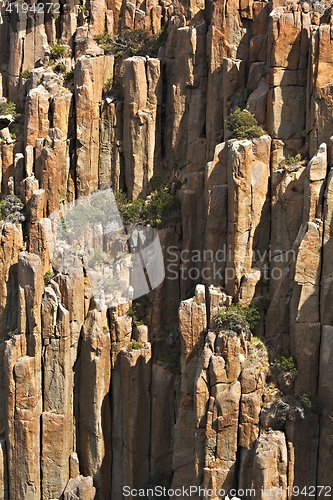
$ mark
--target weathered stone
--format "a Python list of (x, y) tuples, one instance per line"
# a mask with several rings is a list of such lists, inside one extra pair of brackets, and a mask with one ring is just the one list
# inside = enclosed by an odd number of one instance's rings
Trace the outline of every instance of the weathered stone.
[(135, 198), (140, 195), (147, 196), (148, 183), (153, 175), (155, 162), (158, 156), (159, 144), (154, 143), (159, 133), (159, 123), (157, 117), (157, 107), (160, 103), (161, 95), (160, 62), (156, 59), (151, 59), (147, 61), (142, 57), (134, 57), (124, 60), (124, 136), (123, 140), (125, 164), (125, 177), (129, 192), (129, 196)]
[(264, 498), (264, 490), (272, 489), (272, 495), (276, 495), (280, 487), (282, 487), (282, 499), (287, 499), (287, 449), (285, 436), (283, 432), (279, 431), (272, 431), (265, 434), (261, 434), (257, 441), (254, 458), (253, 469), (253, 486), (256, 491), (256, 495), (260, 498)]
[[(110, 493), (111, 448), (107, 445), (110, 439), (110, 411), (109, 400), (110, 370), (110, 337), (108, 332), (103, 329), (106, 322), (105, 313), (94, 310), (89, 313), (85, 321), (83, 328), (80, 367), (79, 419), (80, 425), (80, 440), (78, 444), (80, 460), (80, 470), (85, 475), (91, 475), (94, 479), (98, 493), (102, 497), (108, 497)], [(94, 407), (94, 413), (90, 409)]]
[(79, 476), (80, 477), (69, 479), (68, 483), (64, 492), (64, 500), (94, 500), (96, 494), (96, 490), (93, 485), (93, 481), (92, 477), (88, 476), (87, 477)]

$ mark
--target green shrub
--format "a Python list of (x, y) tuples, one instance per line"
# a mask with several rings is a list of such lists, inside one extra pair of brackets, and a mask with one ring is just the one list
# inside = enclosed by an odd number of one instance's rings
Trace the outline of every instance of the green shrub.
[(235, 111), (238, 107), (242, 111), (246, 106), (249, 95), (253, 92), (249, 89), (243, 89), (231, 95), (230, 101), (231, 111)]
[(176, 196), (171, 194), (171, 182), (168, 185), (152, 192), (146, 203), (143, 199), (128, 200), (126, 194), (121, 191), (115, 193), (118, 209), (125, 225), (140, 224), (149, 224), (153, 227), (160, 228), (164, 228), (171, 224), (175, 224), (181, 220), (181, 207), (180, 202)]
[(180, 334), (179, 329), (177, 324), (168, 324), (164, 326), (164, 330), (160, 337), (154, 341), (154, 346), (156, 350), (157, 359), (162, 362), (166, 364), (168, 368), (172, 373), (176, 375), (180, 375), (181, 371), (180, 360), (181, 353), (180, 338)]
[(165, 228), (171, 223), (175, 224), (181, 220), (181, 209), (180, 202), (175, 195), (171, 195), (169, 187), (166, 187), (158, 190), (152, 194), (149, 203), (144, 208), (145, 217), (152, 227), (161, 228)]
[(150, 36), (147, 41), (146, 44), (146, 49), (150, 56), (157, 56), (160, 47), (164, 46), (166, 44), (168, 36), (167, 28), (165, 25), (158, 34)]
[(290, 356), (286, 357), (287, 356), (282, 356), (280, 359), (275, 362), (274, 366), (281, 372), (287, 372), (291, 374), (293, 376), (297, 376), (298, 372), (296, 364), (294, 359)]
[(258, 348), (258, 349), (265, 348), (265, 345), (263, 341), (258, 337), (256, 337), (254, 336), (251, 340), (251, 342), (254, 346)]
[(31, 71), (30, 70), (26, 70), (22, 72), (20, 76), (24, 79), (29, 79), (31, 74)]
[(132, 341), (129, 345), (128, 343), (127, 350), (129, 351), (134, 350), (138, 350), (142, 348), (143, 346), (143, 344), (139, 342), (135, 341)]
[(259, 126), (257, 121), (254, 116), (253, 116), (247, 112), (237, 108), (234, 113), (230, 115), (227, 121), (227, 126), (229, 130), (233, 132), (233, 137), (240, 139), (248, 139), (260, 137), (267, 133)]
[(167, 37), (167, 29), (163, 28), (160, 33), (156, 35), (152, 35), (150, 31), (142, 29), (140, 30), (126, 30), (115, 36), (106, 33), (100, 34), (95, 37), (95, 40), (102, 49), (107, 53), (113, 53), (120, 57), (124, 56), (144, 55), (155, 56), (157, 53), (159, 48), (166, 43)]
[(64, 76), (64, 81), (68, 83), (69, 82), (73, 80), (74, 78), (74, 72), (72, 71), (68, 71), (70, 72), (66, 72)]
[(20, 199), (14, 195), (7, 195), (4, 199), (0, 201), (0, 218), (6, 222), (10, 222), (14, 223), (19, 222), (23, 222), (25, 219), (24, 210), (24, 206)]
[(116, 206), (114, 197), (112, 192), (101, 191), (93, 197), (90, 205), (86, 204), (77, 204), (67, 212), (65, 212), (63, 217), (59, 221), (58, 229), (64, 237), (67, 234), (72, 230), (76, 233), (84, 232), (89, 228), (96, 224), (101, 224), (105, 219), (105, 215), (109, 210), (111, 214), (116, 212)]
[(304, 391), (295, 396), (296, 403), (297, 403), (303, 408), (306, 413), (318, 413), (319, 409), (318, 398), (315, 396), (311, 395)]
[(297, 166), (302, 160), (302, 158), (301, 154), (298, 154), (295, 156), (288, 155), (287, 158), (284, 159), (279, 162), (279, 167), (285, 168)]
[(143, 319), (140, 315), (138, 311), (138, 310), (140, 307), (140, 303), (133, 301), (132, 306), (128, 309), (127, 314), (129, 316), (132, 318), (132, 324), (135, 326), (140, 326), (145, 324)]
[(111, 91), (113, 84), (113, 78), (109, 78), (105, 83), (103, 88), (104, 92), (107, 92)]
[(51, 49), (51, 53), (52, 57), (56, 59), (63, 56), (65, 51), (65, 47), (64, 46), (59, 44), (55, 44)]
[(295, 412), (302, 418), (305, 418), (305, 414), (314, 414), (319, 412), (318, 398), (309, 394), (305, 392), (303, 392), (297, 395), (292, 395), (280, 397), (273, 403), (273, 407), (278, 424), (283, 424), (287, 419), (291, 420), (294, 418)]
[(65, 64), (61, 63), (57, 63), (53, 70), (53, 71), (59, 73), (64, 72), (66, 71), (66, 67)]
[(5, 102), (0, 102), (0, 115), (11, 115), (15, 118), (17, 118), (21, 115), (17, 112), (16, 104), (14, 102), (8, 101), (3, 101)]
[(133, 200), (129, 200), (126, 194), (120, 190), (115, 193), (115, 196), (118, 208), (124, 224), (127, 225), (138, 225), (144, 223), (144, 218), (143, 214), (144, 210), (144, 200), (140, 198)]
[(52, 269), (49, 269), (44, 275), (44, 285), (47, 286), (49, 285), (54, 276), (54, 273)]
[(8, 331), (5, 335), (5, 340), (9, 340), (13, 338), (14, 332), (12, 331)]
[(232, 330), (236, 330), (240, 327), (246, 329), (253, 330), (256, 325), (259, 321), (260, 317), (260, 312), (258, 308), (254, 305), (244, 305), (237, 303), (239, 304), (232, 304), (227, 308), (221, 308), (218, 313), (216, 319), (216, 326)]

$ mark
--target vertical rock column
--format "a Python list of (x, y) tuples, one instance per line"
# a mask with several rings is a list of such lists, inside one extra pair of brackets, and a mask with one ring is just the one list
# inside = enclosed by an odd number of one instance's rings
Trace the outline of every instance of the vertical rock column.
[(6, 404), (7, 419), (8, 453), (8, 470), (10, 470), (9, 485), (10, 497), (40, 500), (40, 417), (42, 410), (41, 363), (41, 324), (40, 307), (43, 284), (42, 264), (38, 256), (22, 252), (19, 259), (18, 268), (20, 301), (19, 318), (19, 329), (21, 333), (8, 343), (5, 355), (5, 382), (8, 388)]
[(160, 125), (157, 119), (157, 111), (160, 104), (162, 95), (160, 61), (156, 59), (147, 59), (135, 56), (124, 60), (123, 65), (124, 73), (123, 77), (124, 93), (124, 117), (123, 142), (125, 165), (125, 179), (128, 193), (131, 198), (136, 198), (140, 195), (147, 196), (148, 183), (153, 175), (156, 161), (160, 159), (156, 153), (160, 150)]
[(76, 137), (77, 141), (76, 148), (76, 192), (79, 197), (86, 196), (95, 191), (98, 187), (99, 136), (100, 116), (100, 105), (102, 98), (103, 87), (107, 80), (113, 77), (113, 69), (114, 57), (111, 55), (94, 57), (84, 56), (78, 59), (75, 69), (75, 98), (76, 120)]
[(88, 314), (83, 327), (80, 360), (79, 390), (78, 441), (78, 451), (81, 473), (85, 476), (89, 475), (93, 477), (98, 499), (110, 498), (111, 460), (111, 422), (109, 393), (111, 372), (110, 345), (110, 336), (107, 324), (106, 311), (93, 310)]
[(205, 237), (204, 248), (207, 253), (208, 257), (205, 262), (205, 266), (207, 269), (207, 274), (203, 277), (206, 284), (224, 285), (226, 258), (227, 244), (228, 220), (228, 205), (227, 166), (228, 150), (227, 143), (221, 143), (216, 146), (213, 160), (207, 164), (205, 174), (205, 190), (207, 217), (207, 221), (205, 229)]
[(332, 119), (333, 111), (332, 86), (333, 76), (333, 58), (332, 53), (333, 41), (331, 35), (331, 26), (324, 23), (323, 25), (314, 27), (311, 34), (310, 45), (310, 56), (309, 60), (310, 70), (307, 92), (308, 100), (307, 110), (308, 108), (306, 132), (310, 134), (310, 145), (309, 143), (310, 156), (314, 155), (317, 148), (324, 142), (328, 143), (332, 130), (333, 123)]
[(169, 36), (166, 48), (166, 93), (164, 142), (166, 162), (169, 169), (180, 169), (187, 165), (187, 172), (201, 169), (206, 163), (205, 115), (206, 105), (207, 70), (205, 61), (206, 53), (206, 24), (203, 22), (194, 27), (173, 28)]
[(69, 325), (69, 313), (58, 301), (57, 295), (51, 287), (46, 287), (42, 303), (42, 318), (44, 353), (43, 360), (43, 388), (42, 439), (42, 458), (41, 462), (42, 478), (42, 499), (46, 499), (59, 497), (64, 490), (69, 478), (69, 457), (73, 449), (74, 422), (73, 417), (73, 390), (74, 380), (71, 359), (71, 339)]
[(322, 326), (319, 365), (319, 382), (318, 387), (319, 403), (321, 411), (320, 428), (320, 441), (318, 457), (318, 474), (317, 478), (318, 484), (327, 485), (333, 487), (332, 479), (333, 475), (333, 471), (331, 457), (333, 444), (332, 440), (333, 430), (333, 424), (332, 420), (333, 408), (332, 402), (333, 394), (332, 374), (333, 364), (333, 349), (332, 345), (333, 325), (332, 303), (333, 291), (332, 264), (332, 256), (333, 240), (332, 236), (333, 220), (333, 172), (331, 168), (328, 177), (324, 205), (324, 222), (322, 256), (322, 270), (320, 288), (320, 315)]
[[(265, 247), (269, 245), (269, 235), (270, 217), (267, 203), (265, 204), (268, 192), (270, 146), (271, 140), (267, 135), (257, 139), (242, 141), (229, 141), (228, 146), (228, 236), (226, 282), (226, 291), (233, 296), (239, 292), (239, 298), (246, 302), (250, 302), (253, 296), (255, 287), (261, 276), (260, 269), (263, 263), (261, 262)], [(243, 280), (243, 288), (238, 292)]]
[(282, 7), (277, 7), (270, 15), (269, 35), (270, 81), (271, 87), (268, 94), (267, 104), (268, 108), (267, 123), (268, 132), (272, 138), (278, 138), (284, 141), (297, 139), (300, 148), (302, 133), (305, 128), (306, 109), (305, 100), (306, 83), (308, 59), (308, 42), (310, 27), (310, 14), (293, 9), (293, 13)]
[(192, 299), (180, 302), (179, 315), (181, 339), (181, 400), (179, 412), (174, 432), (173, 455), (173, 462), (172, 467), (174, 472), (172, 488), (181, 488), (184, 486), (195, 485), (199, 486), (201, 479), (200, 475), (197, 470), (196, 444), (195, 394), (195, 383), (198, 361), (204, 345), (204, 338), (207, 326), (206, 315), (205, 293), (203, 285), (197, 285), (196, 290), (196, 296)]

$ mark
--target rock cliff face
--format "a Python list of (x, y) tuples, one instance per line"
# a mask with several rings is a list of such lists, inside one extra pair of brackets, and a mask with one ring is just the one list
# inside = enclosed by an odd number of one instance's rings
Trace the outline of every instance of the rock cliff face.
[[(0, 500), (124, 499), (124, 486), (135, 488), (162, 485), (173, 489), (197, 487), (191, 498), (216, 500), (234, 489), (242, 499), (250, 497), (246, 490), (253, 489), (257, 498), (296, 498), (298, 489), (319, 499), (321, 488), (331, 498), (333, 483), (333, 320), (332, 239), (333, 187), (333, 11), (323, 3), (238, 0), (212, 2), (167, 0), (143, 2), (92, 0), (88, 2), (64, 2), (37, 10), (27, 3), (1, 4), (0, 29), (0, 390)], [(155, 179), (172, 179), (171, 193), (180, 204), (181, 216), (163, 225), (156, 221), (164, 255), (166, 278), (147, 298), (132, 306), (131, 301), (98, 311), (84, 263), (80, 261), (54, 274), (51, 270), (52, 223), (48, 216), (70, 202), (108, 188), (125, 191), (130, 199), (152, 199), (151, 188)], [(232, 136), (228, 119), (240, 101), (266, 131), (260, 137), (241, 140)], [(257, 326), (220, 320), (226, 311), (244, 311), (254, 304), (261, 314)], [(205, 497), (199, 487), (210, 491)]]

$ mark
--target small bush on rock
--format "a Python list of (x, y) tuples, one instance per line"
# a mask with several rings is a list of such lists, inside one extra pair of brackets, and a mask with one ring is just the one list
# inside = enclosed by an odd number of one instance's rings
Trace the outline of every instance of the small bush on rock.
[(216, 318), (216, 326), (236, 331), (240, 328), (248, 329), (253, 330), (260, 318), (260, 312), (258, 308), (253, 305), (232, 304), (227, 308), (222, 308), (220, 309)]
[(66, 66), (62, 63), (58, 63), (54, 68), (54, 72), (61, 73), (61, 72), (65, 72), (66, 70)]
[(237, 108), (234, 113), (230, 115), (227, 121), (227, 126), (229, 130), (233, 132), (233, 137), (241, 140), (246, 139), (256, 138), (260, 137), (266, 133), (258, 124), (257, 120), (249, 112), (243, 111), (239, 108)]
[(24, 79), (29, 79), (31, 74), (31, 71), (27, 70), (26, 70), (22, 72), (20, 76)]
[(26, 219), (23, 212), (24, 206), (20, 199), (13, 195), (7, 195), (4, 199), (0, 201), (0, 218), (6, 222), (10, 222), (14, 223), (18, 222), (22, 222)]
[(276, 361), (274, 365), (276, 369), (280, 372), (287, 372), (289, 373), (293, 376), (297, 376), (298, 372), (296, 364), (292, 356), (285, 357), (287, 356), (283, 356), (278, 360)]
[(52, 57), (56, 59), (59, 58), (63, 56), (65, 51), (65, 47), (64, 46), (59, 44), (55, 44), (51, 49), (51, 53)]
[(142, 348), (143, 346), (143, 344), (139, 342), (135, 341), (132, 341), (129, 345), (128, 343), (127, 350), (129, 351), (134, 350), (138, 350)]
[(5, 102), (0, 102), (0, 115), (11, 115), (15, 118), (19, 117), (20, 116), (18, 112), (17, 111), (16, 104), (10, 101), (3, 101)]
[(74, 78), (74, 72), (72, 71), (68, 71), (70, 72), (66, 72), (64, 76), (64, 81), (68, 83), (71, 82)]
[(125, 225), (140, 224), (144, 225), (148, 224), (159, 229), (164, 228), (171, 224), (177, 224), (181, 219), (181, 205), (179, 199), (173, 194), (171, 194), (172, 182), (152, 192), (146, 202), (142, 199), (129, 200), (124, 192), (120, 191), (115, 193), (117, 205), (121, 216)]
[(119, 57), (124, 56), (131, 57), (137, 55), (143, 55), (156, 56), (160, 47), (166, 43), (167, 39), (167, 29), (163, 28), (158, 35), (152, 35), (150, 31), (142, 29), (140, 30), (126, 30), (115, 36), (105, 33), (97, 35), (95, 39), (99, 46), (103, 49), (105, 53), (113, 53)]
[(54, 273), (52, 269), (49, 269), (44, 275), (44, 282), (45, 286), (48, 286), (53, 278), (54, 277)]
[(279, 167), (285, 168), (292, 167), (293, 167), (299, 164), (302, 160), (302, 156), (299, 154), (295, 155), (297, 156), (292, 156), (288, 155), (287, 158), (284, 159), (279, 162)]

